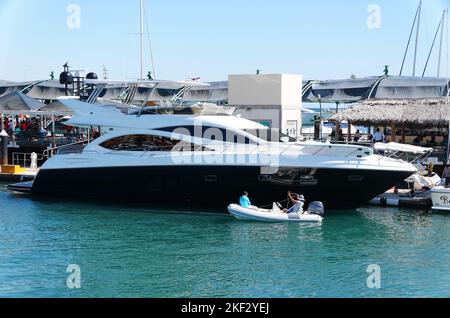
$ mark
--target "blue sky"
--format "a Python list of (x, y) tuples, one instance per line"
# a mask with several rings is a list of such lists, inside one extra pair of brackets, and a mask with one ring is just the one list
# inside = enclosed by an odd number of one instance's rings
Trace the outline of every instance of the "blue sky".
[[(418, 0), (313, 0), (280, 0), (276, 1), (240, 0), (215, 1), (207, 0), (146, 0), (146, 7), (158, 78), (178, 80), (199, 76), (203, 81), (226, 80), (228, 74), (241, 73), (253, 73), (257, 68), (266, 73), (294, 73), (303, 74), (305, 78), (323, 79), (348, 78), (353, 74), (359, 77), (381, 74), (385, 65), (390, 65), (391, 73), (398, 74)], [(0, 79), (19, 80), (46, 79), (52, 70), (59, 74), (62, 64), (69, 60), (71, 66), (90, 70), (101, 74), (103, 65), (108, 67), (111, 79), (131, 79), (139, 77), (139, 43), (137, 33), (139, 28), (138, 1), (76, 0), (0, 0)], [(424, 0), (421, 34), (419, 44), (418, 69), (421, 73), (443, 9), (450, 6), (450, 0)], [(371, 29), (367, 27), (368, 7), (371, 3), (381, 7), (381, 29)], [(81, 9), (80, 29), (67, 28), (67, 7), (71, 4), (77, 4)], [(436, 73), (437, 50), (429, 66), (429, 76)], [(407, 61), (406, 74), (412, 74), (412, 54)], [(146, 69), (150, 69), (150, 60), (147, 53)]]

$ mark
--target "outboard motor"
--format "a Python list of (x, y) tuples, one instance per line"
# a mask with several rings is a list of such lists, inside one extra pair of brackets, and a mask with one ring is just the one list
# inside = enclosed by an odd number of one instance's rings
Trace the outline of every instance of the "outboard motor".
[(309, 214), (316, 215), (318, 215), (322, 217), (324, 216), (325, 212), (323, 203), (318, 201), (314, 201), (316, 202), (311, 202), (308, 209)]

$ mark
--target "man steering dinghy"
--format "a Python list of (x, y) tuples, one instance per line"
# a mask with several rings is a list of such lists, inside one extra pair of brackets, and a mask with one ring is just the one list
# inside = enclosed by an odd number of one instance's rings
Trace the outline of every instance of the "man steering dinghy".
[(303, 209), (305, 202), (305, 198), (303, 195), (293, 194), (292, 193), (290, 190), (288, 193), (288, 197), (289, 201), (294, 205), (289, 209), (284, 209), (283, 212), (288, 214), (295, 213), (299, 213), (303, 214), (304, 213)]

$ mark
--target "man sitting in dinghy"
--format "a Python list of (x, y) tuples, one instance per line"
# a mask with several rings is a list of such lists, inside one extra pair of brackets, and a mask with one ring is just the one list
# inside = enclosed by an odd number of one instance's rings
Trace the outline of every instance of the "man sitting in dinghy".
[(303, 209), (305, 203), (305, 199), (303, 195), (292, 194), (290, 190), (288, 193), (288, 194), (289, 201), (294, 205), (289, 209), (284, 209), (283, 212), (288, 214), (295, 213), (302, 213), (304, 212)]
[(244, 191), (244, 195), (240, 197), (240, 206), (246, 208), (251, 208), (252, 206), (251, 202), (249, 198), (249, 195), (247, 191)]

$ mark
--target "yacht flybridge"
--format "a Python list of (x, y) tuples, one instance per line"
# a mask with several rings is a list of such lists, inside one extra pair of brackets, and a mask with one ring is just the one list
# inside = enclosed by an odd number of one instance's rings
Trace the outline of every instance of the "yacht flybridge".
[(226, 115), (203, 116), (189, 115), (126, 115), (117, 111), (73, 100), (60, 100), (74, 111), (74, 116), (65, 124), (82, 127), (101, 127), (104, 134), (83, 148), (76, 150), (64, 149), (45, 163), (32, 183), (11, 185), (10, 189), (21, 192), (29, 192), (35, 195), (93, 197), (111, 200), (130, 199), (169, 204), (184, 204), (188, 203), (223, 207), (234, 201), (245, 190), (250, 193), (254, 204), (263, 205), (284, 197), (289, 190), (303, 194), (309, 202), (322, 200), (327, 208), (356, 207), (367, 204), (372, 198), (394, 186), (417, 171), (413, 165), (404, 161), (374, 154), (372, 149), (358, 146), (315, 143), (281, 142), (266, 136), (271, 135), (265, 126), (242, 118)]

